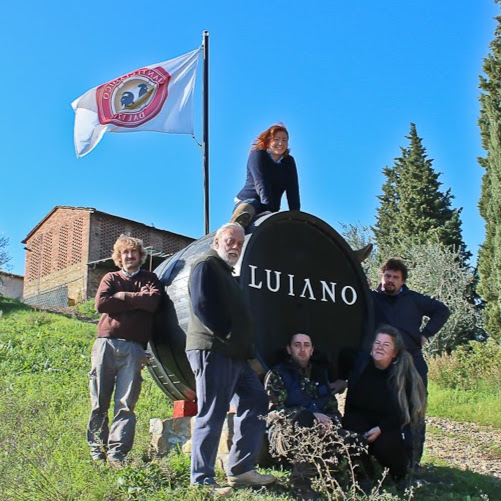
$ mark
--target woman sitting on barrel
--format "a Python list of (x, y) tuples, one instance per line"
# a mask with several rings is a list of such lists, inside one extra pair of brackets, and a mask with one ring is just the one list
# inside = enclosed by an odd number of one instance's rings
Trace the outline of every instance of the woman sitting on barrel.
[[(412, 357), (405, 348), (399, 330), (388, 325), (383, 325), (377, 329), (370, 355), (366, 353), (361, 354), (356, 358), (348, 375), (348, 389), (343, 424), (344, 428), (362, 434), (368, 445), (368, 452), (375, 457), (382, 466), (389, 468), (390, 474), (395, 482), (403, 481), (412, 458), (412, 425), (423, 419), (426, 406), (426, 391), (422, 380), (414, 366)], [(361, 460), (366, 467), (366, 474), (371, 476), (370, 461)]]
[(245, 184), (235, 198), (236, 205), (230, 221), (239, 223), (245, 228), (259, 214), (265, 212), (276, 212), (280, 211), (281, 198), (285, 191), (287, 195), (289, 210), (300, 210), (300, 199), (297, 170), (294, 158), (290, 155), (290, 151), (288, 147), (289, 135), (286, 128), (283, 124), (279, 123), (270, 127), (259, 135), (252, 145), (247, 164), (247, 174)]

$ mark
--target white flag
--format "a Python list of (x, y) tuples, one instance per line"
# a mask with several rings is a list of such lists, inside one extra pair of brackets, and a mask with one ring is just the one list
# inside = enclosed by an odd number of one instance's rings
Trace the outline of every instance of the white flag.
[(91, 151), (98, 144), (105, 132), (123, 132), (152, 131), (183, 134), (193, 134), (194, 130), (193, 95), (196, 77), (198, 59), (202, 49), (200, 48), (171, 60), (141, 68), (92, 89), (73, 102), (72, 106), (75, 111), (74, 142), (77, 157), (82, 157)]

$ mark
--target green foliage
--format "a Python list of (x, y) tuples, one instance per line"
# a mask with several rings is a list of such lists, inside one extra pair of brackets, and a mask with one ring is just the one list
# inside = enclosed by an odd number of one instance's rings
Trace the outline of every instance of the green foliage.
[(429, 385), (428, 415), (447, 418), (453, 420), (464, 422), (473, 422), (482, 425), (489, 425), (497, 428), (501, 428), (501, 394), (499, 390), (491, 390), (490, 385), (485, 389), (480, 389), (466, 391), (441, 387), (432, 381)]
[[(383, 170), (386, 179), (383, 185), (376, 222), (372, 228), (377, 246), (372, 258), (363, 265), (372, 284), (379, 283), (378, 267), (390, 257), (399, 256), (404, 258), (410, 271), (410, 277), (406, 284), (412, 289), (442, 301), (450, 308), (452, 314), (446, 325), (426, 348), (431, 353), (449, 350), (480, 334), (478, 310), (479, 303), (475, 290), (476, 276), (466, 263), (471, 254), (466, 250), (462, 237), (460, 214), (462, 209), (452, 209), (451, 205), (453, 197), (450, 190), (441, 191), (440, 173), (435, 172), (414, 124), (410, 124), (409, 147), (401, 148), (401, 156), (395, 159), (394, 165)], [(365, 234), (367, 230), (363, 229), (357, 235)]]
[(382, 187), (382, 195), (379, 195), (380, 205), (377, 211), (377, 219), (373, 230), (376, 238), (376, 242), (379, 247), (386, 245), (387, 246), (393, 245), (401, 239), (398, 233), (398, 229), (395, 224), (395, 221), (398, 216), (399, 212), (398, 172), (402, 167), (402, 163), (403, 159), (406, 155), (406, 150), (402, 149), (402, 159), (395, 159), (395, 167), (390, 167), (386, 166), (383, 170), (386, 179)]
[[(352, 249), (359, 249), (374, 241), (373, 230), (368, 226), (363, 225), (359, 223), (355, 224), (351, 224), (339, 223), (341, 227), (341, 233), (343, 237)], [(360, 264), (366, 274), (371, 287), (376, 287), (379, 281), (379, 253), (377, 247), (375, 247), (367, 259)]]
[(439, 356), (432, 357), (428, 360), (429, 372), (429, 377), (441, 387), (462, 390), (480, 390), (488, 388), (498, 392), (501, 388), (501, 345), (489, 338), (486, 342), (471, 341), (466, 345), (460, 346), (450, 354), (443, 354)]
[(0, 376), (11, 377), (24, 373), (42, 373), (52, 372), (62, 374), (71, 374), (79, 370), (88, 370), (90, 354), (90, 345), (95, 336), (95, 325), (77, 322), (55, 314), (30, 310), (20, 310), (8, 315), (4, 315), (0, 320)]
[[(93, 467), (85, 439), (85, 431), (90, 408), (87, 373), (90, 367), (90, 350), (95, 338), (96, 326), (50, 313), (35, 311), (14, 300), (0, 297), (0, 308), (3, 312), (0, 322), (0, 442), (0, 500), (7, 501), (109, 500), (118, 501), (128, 499), (114, 477), (116, 473), (106, 469), (100, 470)], [(167, 417), (172, 413), (171, 404), (145, 371), (142, 394), (136, 409), (138, 421), (134, 455), (148, 450), (149, 438), (149, 418), (154, 417)]]
[(480, 165), (485, 171), (482, 181), (481, 196), (479, 202), (479, 211), (485, 222), (486, 236), (479, 253), (478, 264), (479, 279), (478, 292), (486, 303), (484, 314), (486, 329), (490, 336), (501, 340), (501, 204), (501, 109), (499, 105), (501, 101), (501, 90), (499, 84), (499, 76), (501, 69), (501, 15), (499, 17), (493, 40), (490, 45), (490, 52), (484, 60), (483, 69), (484, 75), (480, 76), (480, 99), (481, 107), (479, 121), (483, 147), (487, 156), (478, 159)]
[[(89, 402), (87, 373), (90, 366), (90, 350), (94, 340), (96, 326), (58, 315), (34, 311), (17, 301), (0, 298), (0, 308), (3, 312), (0, 325), (0, 500), (5, 501), (161, 501), (182, 499), (186, 501), (208, 501), (213, 498), (206, 489), (194, 489), (188, 486), (189, 470), (189, 457), (176, 450), (164, 458), (152, 460), (149, 456), (149, 419), (153, 417), (168, 417), (171, 412), (171, 404), (145, 371), (142, 393), (136, 408), (137, 424), (135, 443), (125, 470), (115, 471), (91, 461), (85, 438), (85, 431), (90, 408)], [(444, 468), (434, 468), (429, 475), (430, 486), (417, 490), (414, 499), (419, 500), (451, 499), (450, 494), (456, 499), (478, 499), (479, 488), (485, 492), (497, 492), (485, 476), (461, 473), (443, 484), (441, 475)], [(293, 501), (288, 489), (286, 473), (272, 471), (281, 477), (280, 484), (274, 488), (257, 490), (237, 489), (231, 495), (232, 500), (275, 501)], [(377, 500), (394, 498), (394, 494), (383, 490)], [(482, 404), (487, 408), (497, 408), (489, 400)], [(224, 475), (218, 470), (218, 478), (224, 483)], [(329, 495), (324, 499), (336, 499)]]
[(485, 342), (472, 341), (466, 345), (460, 346), (450, 354), (444, 354), (432, 357), (428, 360), (430, 384), (429, 413), (434, 415), (462, 421), (472, 421), (482, 424), (490, 424), (501, 428), (501, 345), (493, 339), (489, 339)]
[[(408, 286), (412, 289), (441, 301), (450, 309), (451, 315), (443, 328), (431, 340), (426, 346), (426, 351), (430, 354), (450, 351), (455, 347), (472, 339), (481, 337), (482, 332), (480, 315), (474, 304), (474, 288), (476, 277), (472, 269), (464, 265), (460, 253), (441, 243), (436, 236), (428, 241), (423, 243), (408, 241), (402, 252), (409, 270)], [(370, 228), (359, 225), (342, 225), (342, 234), (352, 248), (358, 248), (370, 242)], [(380, 279), (379, 268), (389, 256), (376, 247), (372, 254), (362, 265), (372, 287), (376, 287)]]
[(394, 167), (386, 167), (382, 170), (387, 178), (382, 188), (383, 193), (379, 196), (380, 204), (374, 231), (376, 242), (381, 253), (388, 255), (402, 255), (410, 241), (421, 243), (436, 239), (453, 250), (457, 250), (465, 260), (471, 256), (466, 250), (461, 231), (460, 209), (452, 209), (451, 204), (453, 197), (449, 188), (444, 194), (440, 189), (439, 173), (435, 172), (432, 166), (432, 160), (427, 158), (426, 150), (422, 144), (422, 139), (418, 136), (415, 125), (411, 122), (409, 140), (411, 145), (401, 149), (401, 156), (395, 159)]
[(118, 479), (119, 489), (127, 494), (129, 499), (146, 499), (147, 496), (165, 487), (170, 487), (169, 471), (159, 463), (155, 462), (152, 462), (141, 465), (140, 469), (133, 465), (129, 465), (119, 472)]
[(7, 247), (9, 243), (9, 239), (6, 237), (2, 235), (0, 235), (0, 270), (3, 270), (8, 269), (8, 264), (11, 259), (11, 258), (6, 251), (6, 247)]
[(100, 315), (97, 312), (95, 308), (95, 303), (94, 299), (90, 299), (76, 306), (76, 310), (82, 315), (86, 317), (91, 318), (98, 319)]
[(186, 454), (182, 453), (179, 447), (178, 448), (171, 450), (167, 456), (167, 461), (169, 466), (169, 470), (171, 475), (171, 482), (179, 484), (188, 484), (190, 481), (190, 456)]
[(480, 316), (473, 303), (475, 276), (471, 269), (463, 265), (462, 258), (458, 252), (440, 243), (436, 238), (422, 244), (410, 243), (405, 252), (406, 263), (409, 269), (409, 277), (407, 284), (410, 288), (439, 300), (448, 306), (451, 312), (449, 319), (437, 335), (433, 336), (425, 347), (428, 354), (441, 353), (445, 351), (450, 351), (457, 346), (474, 338), (480, 334)]

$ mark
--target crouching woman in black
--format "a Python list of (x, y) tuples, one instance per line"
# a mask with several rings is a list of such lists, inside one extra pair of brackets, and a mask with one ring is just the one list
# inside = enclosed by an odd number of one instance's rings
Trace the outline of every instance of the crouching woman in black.
[(384, 324), (377, 331), (370, 355), (365, 353), (361, 354), (355, 359), (348, 377), (348, 389), (343, 424), (343, 428), (362, 434), (367, 442), (369, 454), (373, 455), (382, 466), (388, 468), (393, 479), (397, 482), (405, 477), (412, 457), (412, 431), (413, 424), (424, 418), (426, 403), (426, 393), (423, 382), (414, 366), (412, 356), (406, 351), (399, 330)]

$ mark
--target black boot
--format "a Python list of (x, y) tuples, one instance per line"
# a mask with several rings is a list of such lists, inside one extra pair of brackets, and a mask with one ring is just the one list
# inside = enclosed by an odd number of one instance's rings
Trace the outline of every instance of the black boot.
[(292, 490), (295, 497), (299, 500), (306, 500), (313, 501), (320, 500), (321, 496), (317, 492), (312, 489), (311, 482), (311, 478), (317, 475), (315, 467), (311, 464), (306, 462), (302, 462), (294, 464), (291, 476)]
[(374, 471), (374, 467), (371, 459), (369, 455), (363, 453), (353, 461), (355, 481), (359, 489), (363, 491), (366, 494), (370, 494), (373, 485)]

